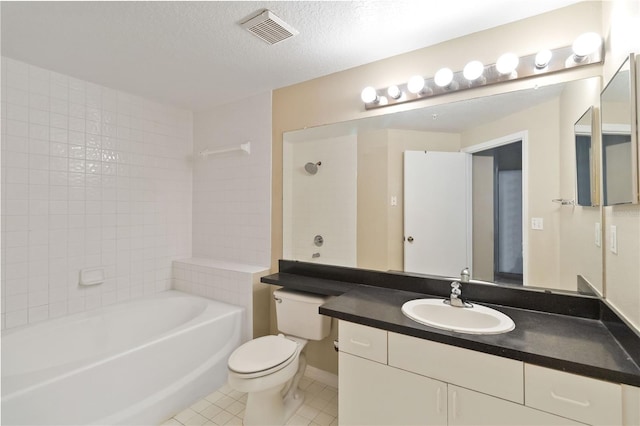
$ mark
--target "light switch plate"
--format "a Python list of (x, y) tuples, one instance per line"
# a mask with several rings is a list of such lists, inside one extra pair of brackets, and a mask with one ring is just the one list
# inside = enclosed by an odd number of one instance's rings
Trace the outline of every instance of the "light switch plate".
[(611, 225), (610, 228), (610, 233), (609, 248), (612, 253), (617, 254), (617, 228), (615, 225)]
[(531, 221), (531, 228), (534, 230), (543, 230), (543, 218), (532, 218)]
[(601, 247), (601, 223), (597, 222), (595, 224), (595, 244), (597, 247)]

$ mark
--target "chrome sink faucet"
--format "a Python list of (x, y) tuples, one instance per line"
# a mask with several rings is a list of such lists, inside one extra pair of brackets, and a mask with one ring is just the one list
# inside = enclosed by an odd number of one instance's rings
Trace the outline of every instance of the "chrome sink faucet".
[(451, 284), (451, 292), (449, 302), (451, 306), (458, 307), (471, 307), (471, 304), (465, 303), (461, 296), (462, 296), (461, 283), (468, 283), (470, 280), (470, 275), (469, 268), (467, 267), (461, 271), (461, 278), (460, 282), (454, 280)]
[(451, 286), (450, 305), (456, 307), (465, 307), (464, 301), (462, 300), (461, 295), (462, 294), (460, 282), (455, 281), (450, 284), (452, 285)]

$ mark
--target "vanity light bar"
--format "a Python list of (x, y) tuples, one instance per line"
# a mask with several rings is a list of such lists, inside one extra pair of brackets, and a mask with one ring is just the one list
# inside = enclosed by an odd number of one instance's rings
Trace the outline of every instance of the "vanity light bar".
[[(369, 86), (362, 90), (361, 97), (367, 110), (413, 101), (469, 89), (544, 75), (584, 66), (602, 63), (604, 59), (604, 52), (602, 38), (596, 33), (587, 33), (580, 36), (573, 45), (554, 49), (541, 51), (535, 54), (519, 57), (510, 53), (501, 56), (496, 63), (484, 66), (477, 61), (470, 61), (463, 71), (453, 72), (447, 68), (440, 69), (433, 78), (423, 78), (419, 76), (414, 76), (405, 84), (394, 85), (387, 88), (379, 89)], [(584, 47), (583, 39), (590, 41), (593, 47), (589, 49)]]

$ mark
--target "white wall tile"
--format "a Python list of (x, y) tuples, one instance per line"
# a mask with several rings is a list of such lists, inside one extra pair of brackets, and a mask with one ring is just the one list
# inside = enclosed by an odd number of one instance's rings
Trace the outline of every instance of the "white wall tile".
[[(169, 288), (168, 272), (173, 259), (191, 256), (192, 226), (192, 165), (184, 160), (193, 153), (191, 112), (162, 105), (131, 95), (3, 57), (2, 125), (2, 195), (3, 245), (2, 260), (3, 327), (13, 327), (86, 310)], [(79, 287), (79, 269), (91, 266), (103, 266), (109, 279), (103, 285), (91, 288)], [(119, 213), (118, 200), (127, 201), (128, 208)], [(132, 123), (140, 123), (139, 133), (130, 132)], [(141, 245), (136, 253), (131, 250), (131, 241)], [(126, 180), (119, 181), (118, 170), (126, 174)]]
[[(237, 146), (247, 141), (251, 142), (251, 155), (238, 152), (210, 156), (205, 159), (196, 157), (194, 164), (193, 192), (193, 252), (195, 256), (268, 266), (270, 262), (270, 237), (271, 135), (271, 97), (269, 92), (260, 95), (197, 114), (194, 118), (194, 154), (208, 148), (215, 149)], [(249, 116), (252, 123), (246, 123)]]

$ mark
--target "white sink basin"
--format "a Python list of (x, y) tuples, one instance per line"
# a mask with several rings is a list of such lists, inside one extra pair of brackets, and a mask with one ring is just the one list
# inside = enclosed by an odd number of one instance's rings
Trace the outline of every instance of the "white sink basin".
[(487, 307), (475, 304), (470, 307), (454, 307), (448, 304), (442, 299), (417, 299), (406, 302), (402, 307), (403, 314), (413, 320), (422, 324), (440, 329), (471, 334), (499, 334), (513, 330), (515, 326), (513, 320), (503, 313)]

